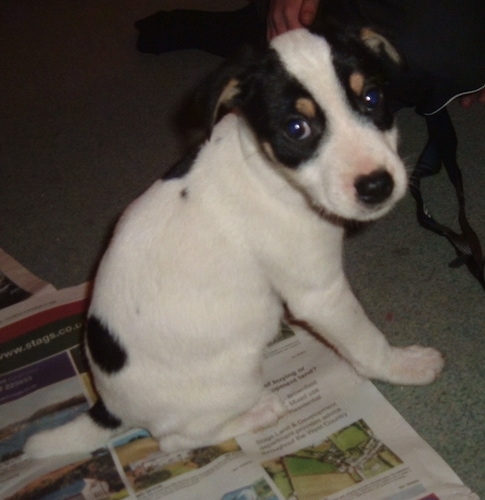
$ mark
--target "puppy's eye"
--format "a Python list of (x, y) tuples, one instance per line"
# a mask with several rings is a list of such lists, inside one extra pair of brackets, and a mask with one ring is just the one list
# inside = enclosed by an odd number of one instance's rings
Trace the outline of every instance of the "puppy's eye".
[(370, 88), (366, 90), (364, 94), (364, 98), (365, 104), (368, 110), (372, 110), (376, 108), (379, 104), (380, 103), (382, 98), (382, 94), (380, 90), (377, 88)]
[(307, 138), (311, 135), (312, 131), (310, 126), (306, 120), (299, 118), (293, 119), (287, 122), (285, 129), (287, 135), (292, 139), (298, 140), (302, 140)]

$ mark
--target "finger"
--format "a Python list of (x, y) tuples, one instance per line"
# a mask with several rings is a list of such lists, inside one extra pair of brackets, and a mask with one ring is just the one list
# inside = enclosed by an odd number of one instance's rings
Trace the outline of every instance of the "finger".
[(300, 23), (305, 26), (310, 26), (314, 20), (319, 6), (320, 0), (303, 0), (300, 11), (299, 18)]
[(479, 92), (478, 97), (478, 101), (483, 104), (485, 104), (485, 88), (484, 88)]
[(460, 98), (460, 105), (464, 108), (470, 108), (472, 105), (475, 98), (473, 94), (471, 95), (466, 95)]
[(302, 0), (271, 0), (270, 5), (267, 23), (267, 37), (270, 39), (289, 30), (303, 27), (299, 19), (300, 12), (302, 4)]

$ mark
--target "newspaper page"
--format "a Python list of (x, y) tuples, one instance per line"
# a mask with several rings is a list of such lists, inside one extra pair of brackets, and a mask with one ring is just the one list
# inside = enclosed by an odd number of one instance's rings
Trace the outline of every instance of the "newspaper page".
[(0, 310), (22, 301), (34, 295), (55, 290), (53, 286), (34, 275), (3, 250), (0, 247)]
[(360, 378), (351, 367), (330, 349), (298, 328), (283, 327), (280, 337), (266, 350), (264, 364), (266, 386), (281, 396), (289, 411), (276, 425), (253, 434), (242, 435), (217, 445), (165, 455), (144, 429), (133, 429), (116, 436), (104, 447), (83, 455), (62, 456), (47, 460), (33, 461), (21, 452), (26, 439), (35, 432), (60, 425), (85, 411), (95, 398), (80, 344), (89, 287), (82, 286), (35, 295), (0, 311), (0, 498), (7, 500), (119, 499), (214, 500), (343, 500), (364, 499), (408, 500), (477, 499), (442, 459), (416, 433), (368, 380)]

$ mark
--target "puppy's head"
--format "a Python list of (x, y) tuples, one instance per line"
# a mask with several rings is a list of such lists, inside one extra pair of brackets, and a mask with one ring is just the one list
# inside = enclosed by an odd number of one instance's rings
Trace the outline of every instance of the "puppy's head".
[(212, 100), (211, 121), (216, 121), (222, 108), (229, 110), (236, 109), (245, 117), (270, 165), (306, 196), (312, 206), (332, 216), (363, 221), (374, 219), (386, 213), (404, 193), (407, 183), (405, 169), (397, 154), (397, 134), (393, 124), (393, 117), (386, 100), (381, 61), (384, 53), (397, 60), (397, 55), (385, 39), (369, 30), (346, 34), (336, 32), (325, 39), (302, 30), (295, 30), (275, 38), (263, 55), (246, 58), (242, 64), (227, 63), (219, 73)]

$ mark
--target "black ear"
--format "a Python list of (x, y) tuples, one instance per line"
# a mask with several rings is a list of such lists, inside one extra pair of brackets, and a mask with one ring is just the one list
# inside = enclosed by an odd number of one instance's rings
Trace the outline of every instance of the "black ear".
[(240, 50), (234, 57), (226, 61), (208, 77), (201, 87), (197, 95), (198, 106), (202, 113), (207, 137), (210, 137), (213, 127), (223, 115), (237, 107), (237, 98), (241, 91), (241, 83), (250, 68), (258, 62), (257, 51), (254, 47), (244, 46)]
[(403, 70), (407, 69), (407, 64), (402, 54), (394, 45), (391, 40), (390, 36), (379, 29), (364, 24), (360, 18), (350, 16), (348, 18), (339, 11), (340, 15), (326, 8), (319, 8), (316, 19), (312, 27), (313, 32), (322, 36), (332, 45), (343, 47), (357, 44), (363, 46), (379, 58), (386, 68), (392, 68), (392, 71), (397, 70)]
[(404, 58), (389, 40), (383, 35), (371, 28), (367, 27), (360, 28), (360, 38), (368, 48), (370, 48), (373, 52), (382, 57), (386, 57), (399, 68), (404, 69), (406, 65)]

